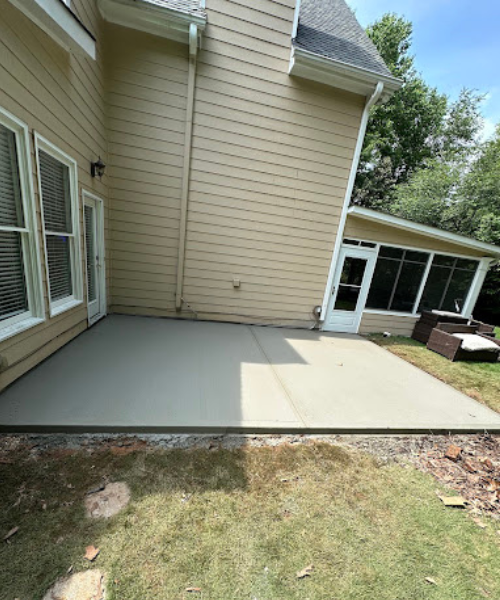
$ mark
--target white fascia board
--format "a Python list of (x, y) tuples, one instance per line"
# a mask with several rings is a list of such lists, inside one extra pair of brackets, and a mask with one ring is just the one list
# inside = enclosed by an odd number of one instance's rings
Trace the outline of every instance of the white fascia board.
[(443, 241), (474, 250), (484, 252), (486, 256), (496, 257), (500, 257), (500, 247), (488, 243), (480, 242), (470, 238), (432, 227), (369, 209), (355, 206), (348, 209), (348, 214), (353, 216), (377, 223), (391, 226), (402, 230), (407, 231)]
[(96, 42), (94, 37), (86, 28), (68, 6), (61, 0), (10, 0), (10, 2), (67, 51), (88, 57), (95, 60), (96, 56)]
[(370, 96), (373, 92), (374, 87), (381, 81), (384, 85), (384, 91), (379, 102), (385, 102), (396, 91), (401, 87), (402, 83), (399, 79), (379, 74), (352, 66), (345, 63), (324, 57), (297, 47), (292, 46), (289, 74), (303, 78), (316, 81), (334, 87), (365, 96)]
[(200, 16), (177, 11), (150, 3), (131, 0), (98, 0), (98, 7), (104, 19), (109, 22), (125, 27), (141, 31), (187, 44), (189, 43), (189, 31), (192, 24), (196, 25), (199, 34), (203, 31), (206, 25), (206, 18)]

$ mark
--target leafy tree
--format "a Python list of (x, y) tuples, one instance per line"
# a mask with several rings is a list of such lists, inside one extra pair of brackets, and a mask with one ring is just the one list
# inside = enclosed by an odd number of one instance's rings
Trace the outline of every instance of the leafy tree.
[(399, 185), (407, 182), (415, 173), (439, 160), (460, 161), (474, 150), (477, 136), (482, 126), (480, 112), (481, 96), (470, 90), (464, 89), (456, 102), (450, 103), (447, 97), (428, 85), (417, 72), (414, 65), (414, 57), (410, 54), (412, 30), (411, 23), (394, 14), (387, 14), (366, 30), (394, 76), (402, 79), (403, 85), (385, 104), (374, 107), (370, 116), (353, 196), (355, 203), (385, 210), (391, 205), (394, 192)]
[(387, 14), (366, 30), (393, 75), (404, 81), (401, 89), (396, 92), (389, 101), (372, 109), (360, 161), (354, 195), (356, 203), (374, 207), (385, 207), (387, 199), (398, 184), (407, 181), (408, 177), (434, 155), (431, 141), (438, 136), (446, 113), (447, 105), (446, 97), (425, 83), (415, 70), (413, 57), (409, 52), (411, 46), (412, 24), (404, 19), (393, 14)]

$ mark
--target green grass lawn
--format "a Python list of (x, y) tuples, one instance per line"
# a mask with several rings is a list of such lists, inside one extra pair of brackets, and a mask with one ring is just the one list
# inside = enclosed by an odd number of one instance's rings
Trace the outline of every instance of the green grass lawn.
[[(120, 457), (107, 452), (42, 455), (35, 459), (18, 451), (13, 464), (0, 464), (0, 535), (19, 525), (19, 533), (0, 545), (0, 599), (39, 600), (57, 577), (65, 574), (71, 565), (75, 572), (95, 567), (107, 572), (109, 600), (172, 600), (197, 597), (204, 600), (469, 600), (500, 597), (500, 539), (498, 522), (484, 517), (487, 527), (481, 530), (467, 512), (444, 507), (435, 494), (439, 486), (431, 476), (399, 465), (380, 465), (371, 457), (360, 452), (327, 445), (301, 445), (230, 450), (203, 450), (141, 451)], [(82, 503), (86, 492), (105, 477), (128, 482), (132, 490), (132, 501), (124, 511), (108, 521), (85, 518)], [(100, 547), (100, 554), (92, 565), (83, 560), (86, 545)], [(311, 577), (299, 580), (295, 573), (312, 563), (315, 567)], [(186, 593), (189, 586), (201, 587), (201, 593)], [(426, 582), (429, 576), (436, 584)]]
[[(380, 334), (368, 336), (371, 340), (395, 354), (464, 393), (495, 410), (500, 413), (500, 362), (493, 363), (452, 362), (441, 356), (427, 349), (426, 346), (410, 338), (396, 336), (385, 338)], [(500, 329), (497, 327), (497, 336), (500, 337)]]

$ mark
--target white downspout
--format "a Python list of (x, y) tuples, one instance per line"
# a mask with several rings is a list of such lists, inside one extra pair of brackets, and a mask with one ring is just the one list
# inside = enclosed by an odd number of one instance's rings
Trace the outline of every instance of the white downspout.
[(346, 190), (343, 207), (340, 219), (329, 272), (322, 305), (321, 316), (321, 320), (325, 320), (332, 289), (333, 281), (342, 243), (349, 206), (354, 186), (369, 117), (370, 109), (379, 101), (384, 89), (384, 84), (379, 81), (372, 95), (367, 99), (362, 116), (350, 173)]
[(183, 176), (181, 192), (181, 210), (179, 230), (179, 236), (177, 270), (175, 304), (176, 311), (180, 311), (182, 307), (186, 238), (190, 172), (192, 144), (192, 137), (195, 87), (198, 44), (198, 27), (191, 22), (189, 32), (189, 63), (188, 78), (187, 99), (185, 123), (185, 135), (183, 169)]

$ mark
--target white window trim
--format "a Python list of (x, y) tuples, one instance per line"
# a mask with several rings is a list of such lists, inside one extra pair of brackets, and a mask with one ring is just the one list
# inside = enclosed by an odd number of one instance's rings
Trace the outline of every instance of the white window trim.
[[(390, 310), (364, 308), (362, 313), (366, 314), (412, 318), (419, 318), (421, 314), (418, 310), (432, 266), (434, 259), (436, 255), (448, 256), (456, 258), (476, 261), (478, 263), (471, 286), (462, 308), (461, 316), (470, 317), (474, 306), (478, 297), (488, 270), (493, 258), (462, 255), (455, 253), (437, 251), (421, 248), (406, 246), (384, 242), (374, 242), (373, 240), (363, 239), (351, 236), (347, 238), (354, 241), (376, 243), (376, 262), (379, 258), (379, 254), (381, 246), (397, 248), (403, 250), (417, 251), (429, 254), (429, 256), (412, 312), (401, 312)], [(357, 247), (347, 244), (343, 244), (341, 248), (353, 248)]]
[[(35, 132), (35, 143), (39, 193), (40, 201), (43, 239), (45, 254), (45, 268), (47, 280), (50, 316), (54, 317), (83, 303), (83, 279), (81, 253), (80, 220), (80, 212), (78, 188), (78, 167), (76, 161), (42, 136)], [(70, 193), (72, 228), (73, 241), (70, 252), (71, 260), (71, 268), (73, 295), (53, 302), (51, 300), (47, 245), (40, 172), (39, 153), (40, 149), (68, 167), (70, 180)]]
[(45, 321), (45, 310), (38, 231), (38, 224), (32, 175), (32, 167), (28, 126), (6, 110), (0, 107), (0, 123), (15, 133), (16, 141), (17, 157), (18, 161), (23, 213), (25, 221), (25, 228), (1, 228), (4, 230), (8, 229), (22, 232), (24, 266), (29, 310), (25, 312), (0, 322), (0, 342)]

